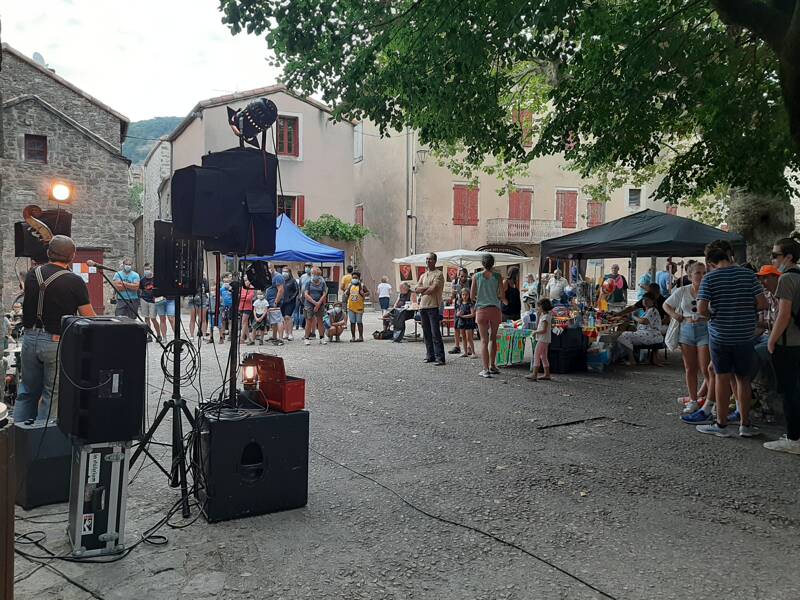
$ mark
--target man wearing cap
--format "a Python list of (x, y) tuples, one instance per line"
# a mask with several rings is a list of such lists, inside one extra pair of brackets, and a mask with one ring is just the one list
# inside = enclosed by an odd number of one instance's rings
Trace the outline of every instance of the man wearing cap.
[(14, 411), (14, 421), (21, 422), (33, 419), (42, 421), (57, 414), (58, 354), (62, 317), (68, 315), (95, 316), (86, 284), (81, 277), (71, 271), (76, 249), (73, 239), (62, 235), (55, 235), (50, 242), (47, 251), (49, 262), (31, 269), (26, 275), (23, 305), (23, 325), (25, 329), (21, 352), (22, 376)]
[(762, 334), (768, 334), (774, 323), (778, 313), (778, 302), (775, 296), (779, 278), (781, 274), (779, 270), (773, 265), (764, 265), (757, 273), (758, 280), (763, 286), (765, 290), (765, 295), (769, 305), (768, 309), (760, 312), (757, 334), (757, 337)]

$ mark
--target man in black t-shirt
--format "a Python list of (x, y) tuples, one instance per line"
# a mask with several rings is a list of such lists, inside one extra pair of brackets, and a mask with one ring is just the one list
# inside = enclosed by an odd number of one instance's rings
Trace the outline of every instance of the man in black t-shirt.
[(40, 421), (56, 415), (58, 372), (57, 352), (61, 333), (61, 318), (66, 315), (94, 316), (95, 312), (90, 303), (88, 289), (82, 278), (70, 270), (76, 251), (74, 242), (67, 236), (58, 235), (53, 237), (48, 246), (49, 263), (32, 268), (26, 276), (23, 306), (23, 319), (24, 333), (21, 352), (22, 376), (14, 411), (14, 420), (20, 423), (34, 418)]

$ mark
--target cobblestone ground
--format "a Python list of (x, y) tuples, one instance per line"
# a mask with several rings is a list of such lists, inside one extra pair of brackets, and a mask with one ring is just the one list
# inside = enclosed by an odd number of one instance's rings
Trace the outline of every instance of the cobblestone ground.
[[(291, 599), (359, 598), (504, 599), (684, 599), (688, 598), (797, 599), (800, 592), (800, 506), (798, 492), (800, 458), (764, 451), (760, 440), (722, 439), (701, 435), (677, 421), (675, 399), (683, 389), (679, 355), (672, 354), (667, 367), (620, 368), (609, 374), (560, 375), (553, 383), (528, 383), (523, 368), (509, 368), (492, 381), (478, 378), (478, 361), (454, 357), (444, 368), (424, 364), (421, 343), (394, 344), (370, 339), (364, 344), (303, 345), (297, 340), (282, 348), (263, 347), (284, 357), (290, 374), (306, 378), (311, 427), (308, 506), (298, 510), (209, 525), (201, 518), (184, 529), (163, 528), (166, 546), (140, 545), (126, 559), (109, 565), (54, 563), (57, 568), (95, 594), (91, 595), (44, 568), (16, 584), (16, 599)], [(157, 469), (148, 465), (129, 487), (128, 542), (134, 542), (178, 497)], [(62, 514), (17, 523), (18, 532), (44, 530), (52, 552), (67, 552)], [(206, 394), (221, 381), (213, 346), (202, 346), (202, 384)], [(150, 416), (158, 407), (162, 382), (155, 345), (149, 345)], [(16, 514), (29, 517), (66, 510), (61, 504)], [(37, 567), (17, 556), (18, 579)], [(471, 529), (423, 515), (409, 505)], [(169, 427), (164, 426), (158, 437), (168, 441)], [(377, 321), (371, 314), (366, 329), (371, 332)], [(187, 394), (193, 405), (198, 394), (189, 388)], [(778, 437), (778, 430), (767, 428), (767, 437)], [(217, 348), (222, 361), (227, 346)]]

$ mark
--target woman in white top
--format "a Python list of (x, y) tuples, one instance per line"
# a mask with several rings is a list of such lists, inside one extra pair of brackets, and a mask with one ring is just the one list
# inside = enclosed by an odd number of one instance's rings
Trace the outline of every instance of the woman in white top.
[(701, 282), (706, 272), (706, 266), (698, 261), (689, 267), (687, 273), (690, 279), (690, 284), (677, 288), (664, 303), (663, 308), (668, 315), (680, 323), (679, 342), (686, 372), (686, 380), (690, 401), (685, 410), (690, 414), (699, 408), (698, 403), (699, 374), (702, 373), (708, 384), (709, 391), (715, 389), (711, 383), (709, 342), (708, 325), (707, 319), (697, 311), (697, 296)]
[(392, 286), (388, 282), (388, 276), (383, 276), (380, 283), (377, 285), (378, 297), (380, 306), (384, 314), (389, 308), (391, 295), (392, 293)]
[(627, 364), (630, 366), (634, 364), (634, 346), (640, 346), (651, 345), (663, 342), (663, 336), (661, 332), (661, 318), (655, 306), (655, 300), (652, 294), (648, 292), (642, 300), (645, 310), (643, 317), (632, 317), (637, 324), (637, 328), (634, 332), (628, 331), (621, 334), (618, 339), (618, 343), (626, 352), (628, 356)]

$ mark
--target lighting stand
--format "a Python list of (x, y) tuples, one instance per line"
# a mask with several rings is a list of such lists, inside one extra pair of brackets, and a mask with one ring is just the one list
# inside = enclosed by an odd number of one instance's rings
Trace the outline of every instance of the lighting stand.
[[(172, 343), (173, 364), (172, 387), (172, 395), (163, 405), (155, 420), (143, 437), (136, 450), (131, 457), (130, 464), (131, 467), (143, 452), (165, 473), (170, 480), (170, 487), (181, 487), (181, 508), (182, 516), (187, 519), (190, 515), (187, 476), (186, 454), (184, 445), (182, 417), (185, 416), (193, 430), (195, 424), (195, 420), (181, 395), (181, 349), (184, 342), (180, 336), (181, 327), (180, 314), (180, 296), (175, 298), (175, 337)], [(172, 415), (172, 456), (171, 469), (168, 473), (148, 450), (147, 446), (163, 420), (170, 411)]]
[(230, 376), (227, 403), (231, 406), (238, 406), (237, 373), (239, 364), (239, 348), (240, 342), (239, 338), (240, 312), (239, 307), (241, 292), (243, 288), (245, 272), (244, 261), (241, 261), (239, 257), (235, 255), (234, 260), (234, 271), (238, 272), (238, 278), (232, 282), (232, 302), (230, 318), (230, 340), (229, 363), (229, 374)]

